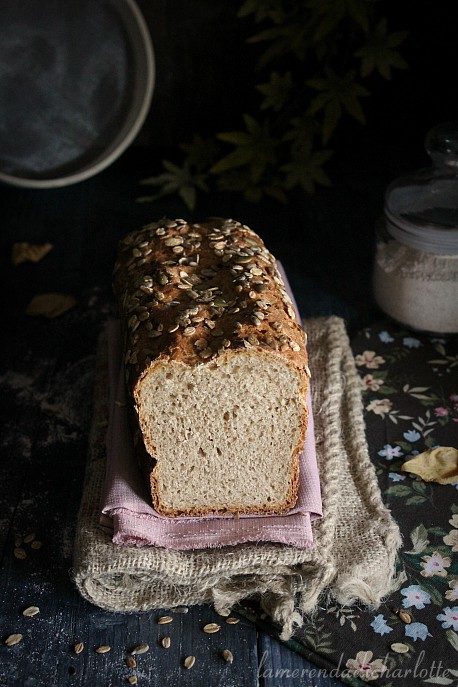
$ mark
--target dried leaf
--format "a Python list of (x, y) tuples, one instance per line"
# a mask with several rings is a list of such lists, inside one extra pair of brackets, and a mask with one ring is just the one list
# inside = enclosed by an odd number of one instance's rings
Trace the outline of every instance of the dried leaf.
[(67, 294), (57, 293), (47, 293), (34, 296), (27, 307), (26, 312), (28, 316), (43, 316), (49, 318), (53, 318), (57, 317), (75, 306), (77, 302), (73, 296)]
[(458, 484), (458, 449), (451, 447), (437, 447), (433, 449), (430, 449), (403, 463), (401, 467), (403, 471), (415, 474), (419, 476), (425, 481), (433, 481), (442, 484)]
[(49, 243), (41, 244), (30, 244), (26, 242), (21, 242), (13, 244), (12, 248), (11, 261), (15, 267), (25, 262), (31, 262), (36, 263), (42, 260), (53, 248), (53, 244)]

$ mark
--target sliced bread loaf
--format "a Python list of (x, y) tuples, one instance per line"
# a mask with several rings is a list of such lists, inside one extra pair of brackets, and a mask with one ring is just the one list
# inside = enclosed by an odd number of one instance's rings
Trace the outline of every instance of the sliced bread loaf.
[(309, 374), (304, 333), (298, 322), (274, 260), (259, 237), (246, 226), (232, 220), (213, 219), (201, 224), (189, 224), (182, 220), (162, 220), (129, 235), (121, 242), (114, 275), (114, 285), (123, 324), (127, 381), (132, 396), (149, 461), (148, 469), (153, 503), (159, 513), (169, 516), (221, 513), (245, 514), (252, 513), (280, 514), (290, 509), (297, 501), (299, 457), (303, 447), (307, 423), (306, 396)]

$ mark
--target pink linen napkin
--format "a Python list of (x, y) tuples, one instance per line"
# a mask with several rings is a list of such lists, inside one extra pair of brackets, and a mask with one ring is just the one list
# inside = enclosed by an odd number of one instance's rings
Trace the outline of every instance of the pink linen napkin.
[[(100, 525), (112, 534), (113, 542), (122, 545), (148, 546), (152, 545), (179, 550), (211, 548), (258, 541), (278, 542), (302, 548), (313, 547), (311, 520), (322, 515), (322, 507), (318, 471), (316, 459), (314, 429), (310, 391), (307, 396), (309, 420), (305, 444), (300, 460), (299, 494), (296, 506), (283, 516), (241, 515), (237, 518), (230, 516), (182, 517), (172, 518), (163, 516), (154, 510), (146, 481), (137, 464), (128, 419), (121, 349), (120, 325), (117, 319), (107, 322), (109, 373), (109, 422), (107, 434), (107, 460), (105, 486), (102, 502)], [(278, 266), (299, 318), (299, 314), (282, 267)]]

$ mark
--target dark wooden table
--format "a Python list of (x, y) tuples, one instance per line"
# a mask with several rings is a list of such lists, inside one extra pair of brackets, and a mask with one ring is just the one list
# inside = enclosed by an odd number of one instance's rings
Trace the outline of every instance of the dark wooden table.
[[(141, 174), (138, 153), (133, 152), (97, 178), (71, 188), (42, 192), (0, 187), (2, 215), (1, 252), (2, 353), (0, 361), (0, 406), (3, 417), (1, 452), (0, 538), (1, 564), (0, 623), (2, 640), (12, 633), (23, 633), (23, 641), (12, 648), (1, 644), (0, 685), (23, 687), (78, 685), (121, 685), (135, 672), (139, 684), (285, 687), (338, 685), (336, 680), (316, 677), (312, 665), (243, 618), (235, 625), (228, 625), (209, 607), (196, 607), (183, 614), (174, 614), (171, 625), (157, 625), (158, 612), (127, 614), (107, 613), (80, 598), (72, 582), (72, 546), (84, 472), (91, 406), (90, 400), (96, 337), (110, 310), (110, 271), (118, 238), (143, 222), (165, 215), (190, 216), (174, 199), (153, 206), (135, 205), (136, 185)], [(268, 203), (254, 207), (231, 195), (204, 199), (198, 214), (240, 217), (258, 231), (285, 266), (304, 316), (335, 313), (345, 317), (351, 332), (371, 321), (374, 315), (369, 286), (373, 222), (378, 213), (382, 181), (367, 183), (363, 176), (346, 176), (339, 186), (310, 199), (299, 198), (293, 206), (283, 207)], [(24, 309), (34, 294), (56, 291), (75, 294), (78, 306), (54, 321), (28, 317)], [(51, 242), (55, 247), (42, 262), (13, 268), (10, 263), (11, 246), (15, 241)], [(137, 670), (129, 670), (123, 661), (128, 651), (143, 641), (149, 644), (150, 650), (139, 657)], [(219, 621), (223, 629), (213, 636), (202, 633), (203, 623)], [(15, 539), (29, 535), (30, 542), (20, 545), (27, 557), (15, 558)], [(35, 617), (23, 617), (22, 611), (33, 604), (41, 610)], [(197, 656), (194, 667), (186, 671), (182, 660), (189, 655)], [(226, 648), (234, 654), (233, 664), (226, 663), (220, 654)], [(159, 643), (164, 635), (171, 636), (171, 648), (165, 649)], [(100, 655), (94, 651), (99, 645), (110, 645), (110, 652)], [(84, 651), (76, 656), (71, 647), (83, 641)]]

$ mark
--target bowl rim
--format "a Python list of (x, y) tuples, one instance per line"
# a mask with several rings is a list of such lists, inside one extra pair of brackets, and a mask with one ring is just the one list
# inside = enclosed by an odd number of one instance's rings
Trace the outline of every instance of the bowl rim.
[(114, 162), (131, 144), (139, 132), (145, 120), (150, 108), (155, 84), (156, 71), (154, 49), (150, 33), (144, 17), (135, 0), (121, 0), (125, 10), (126, 6), (134, 21), (139, 34), (144, 55), (144, 85), (142, 101), (129, 128), (121, 140), (112, 148), (107, 148), (107, 152), (93, 162), (86, 165), (78, 171), (59, 176), (42, 179), (5, 173), (0, 170), (0, 181), (17, 187), (38, 189), (57, 188), (81, 182), (101, 172)]

